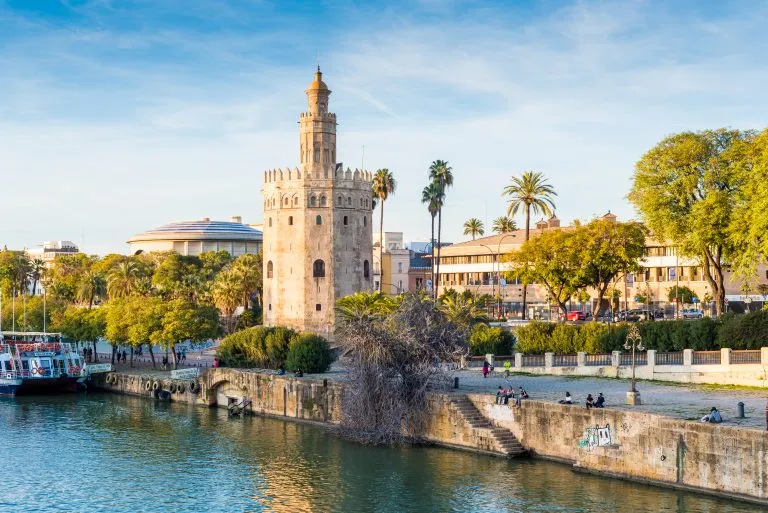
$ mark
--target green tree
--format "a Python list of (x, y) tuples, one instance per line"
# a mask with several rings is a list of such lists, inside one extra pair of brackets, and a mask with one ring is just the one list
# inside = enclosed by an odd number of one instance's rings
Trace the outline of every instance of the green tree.
[(254, 295), (257, 296), (260, 307), (263, 288), (263, 258), (260, 251), (257, 255), (245, 254), (240, 256), (235, 259), (231, 266), (232, 271), (239, 281), (241, 286), (242, 304), (246, 310), (250, 308), (251, 300)]
[(28, 271), (29, 277), (32, 281), (32, 295), (35, 295), (37, 291), (37, 285), (41, 280), (46, 269), (44, 260), (39, 259), (31, 259), (29, 263)]
[(366, 292), (360, 292), (340, 298), (336, 302), (336, 312), (339, 319), (344, 321), (363, 320), (374, 318), (381, 318), (393, 309), (394, 302), (381, 292), (377, 291), (372, 293)]
[[(553, 197), (557, 195), (553, 188), (541, 172), (526, 171), (519, 177), (515, 176), (511, 178), (511, 183), (503, 189), (502, 196), (509, 196), (507, 216), (513, 216), (523, 209), (525, 213), (525, 242), (530, 239), (530, 215), (532, 210), (536, 214), (552, 215), (555, 209)], [(527, 283), (524, 283), (522, 293), (522, 318), (526, 319)]]
[(234, 314), (243, 297), (241, 282), (231, 268), (218, 274), (214, 281), (212, 290), (213, 294), (214, 304), (219, 310), (224, 321), (226, 334), (233, 333), (236, 321)]
[(697, 295), (690, 288), (686, 286), (679, 286), (675, 285), (670, 288), (668, 292), (668, 300), (673, 303), (676, 299), (682, 304), (691, 304), (694, 298), (698, 299)]
[(120, 345), (128, 345), (129, 341), (129, 331), (133, 322), (133, 307), (131, 298), (126, 297), (115, 299), (98, 309), (105, 311), (105, 337), (112, 346), (111, 364), (115, 364), (115, 356)]
[(31, 267), (29, 261), (23, 252), (4, 249), (0, 253), (0, 288), (4, 297), (10, 297), (14, 292), (18, 295), (25, 293), (28, 287)]
[[(389, 196), (395, 192), (396, 186), (396, 182), (391, 172), (387, 168), (383, 168), (377, 170), (374, 176), (373, 183), (373, 193), (380, 201), (380, 227), (379, 250), (380, 253), (379, 260), (381, 266), (383, 262), (383, 231), (384, 209), (384, 205)], [(379, 291), (382, 291), (383, 281), (380, 276), (379, 285)]]
[(128, 329), (127, 341), (132, 346), (132, 353), (131, 364), (133, 361), (133, 355), (134, 349), (146, 344), (149, 352), (153, 367), (156, 366), (153, 350), (153, 341), (162, 339), (163, 327), (163, 319), (167, 309), (167, 303), (158, 297), (148, 297), (146, 298), (133, 296), (130, 300), (130, 325)]
[(66, 308), (60, 318), (56, 323), (56, 328), (61, 332), (63, 336), (77, 342), (81, 342), (85, 345), (91, 342), (94, 356), (94, 361), (98, 361), (98, 357), (96, 345), (99, 339), (104, 336), (106, 327), (106, 321), (105, 310), (101, 308), (92, 309), (88, 309), (69, 304)]
[(45, 285), (50, 295), (70, 302), (74, 302), (78, 300), (78, 296), (83, 287), (82, 283), (86, 272), (90, 271), (96, 259), (88, 256), (83, 253), (74, 253), (76, 254), (57, 255), (54, 259), (49, 270)]
[(640, 223), (634, 222), (621, 223), (601, 218), (594, 220), (586, 225), (573, 230), (572, 235), (576, 240), (574, 246), (578, 251), (582, 265), (577, 278), (579, 287), (593, 287), (596, 292), (596, 302), (593, 308), (593, 320), (597, 317), (605, 294), (609, 287), (618, 277), (640, 271), (639, 260), (644, 256), (646, 229)]
[(713, 292), (717, 315), (724, 311), (725, 295), (723, 266), (733, 256), (738, 245), (729, 232), (736, 221), (734, 217), (744, 180), (741, 170), (746, 149), (755, 134), (736, 130), (719, 129), (699, 132), (684, 132), (666, 138), (649, 151), (636, 163), (633, 185), (628, 197), (638, 210), (653, 234), (658, 238), (676, 244), (681, 254), (700, 259), (705, 278)]
[(514, 220), (507, 216), (500, 216), (493, 221), (492, 230), (495, 233), (499, 234), (508, 233), (517, 230), (517, 226)]
[(480, 219), (476, 218), (471, 218), (464, 222), (463, 226), (464, 230), (464, 235), (471, 235), (474, 241), (477, 235), (484, 235), (484, 224)]
[(168, 299), (186, 299), (195, 303), (201, 291), (201, 272), (202, 264), (200, 258), (195, 256), (184, 256), (171, 252), (164, 257), (155, 270), (151, 281), (163, 298)]
[(431, 266), (431, 273), (433, 288), (432, 292), (433, 298), (437, 298), (437, 283), (435, 273), (435, 219), (440, 208), (444, 200), (445, 193), (436, 183), (432, 182), (422, 190), (422, 203), (426, 205), (431, 217), (431, 256), (430, 260)]
[(472, 297), (456, 294), (443, 296), (439, 303), (439, 308), (445, 316), (447, 320), (458, 326), (468, 328), (479, 322), (484, 321), (487, 317), (485, 310), (485, 303)]
[(545, 231), (539, 236), (524, 243), (519, 250), (506, 256), (505, 260), (511, 262), (514, 266), (513, 270), (508, 272), (511, 277), (520, 279), (523, 284), (537, 283), (544, 286), (553, 302), (557, 304), (563, 314), (567, 314), (567, 302), (579, 289), (581, 284), (579, 276), (583, 263), (579, 256), (578, 239), (571, 234), (562, 230), (557, 229)]
[(178, 364), (176, 350), (176, 345), (185, 341), (200, 342), (217, 336), (219, 332), (219, 320), (217, 311), (214, 307), (197, 306), (187, 299), (176, 299), (167, 303), (167, 310), (163, 316), (162, 325), (162, 332), (156, 334), (154, 342), (159, 342), (172, 352), (174, 360), (174, 369)]
[(87, 303), (89, 309), (92, 308), (95, 301), (105, 296), (107, 291), (106, 286), (106, 282), (103, 276), (89, 269), (81, 275), (76, 294), (76, 299), (83, 303)]
[(107, 290), (108, 296), (112, 299), (125, 297), (131, 295), (136, 291), (140, 274), (140, 269), (137, 262), (130, 260), (126, 260), (116, 264), (114, 267), (109, 270), (107, 277)]

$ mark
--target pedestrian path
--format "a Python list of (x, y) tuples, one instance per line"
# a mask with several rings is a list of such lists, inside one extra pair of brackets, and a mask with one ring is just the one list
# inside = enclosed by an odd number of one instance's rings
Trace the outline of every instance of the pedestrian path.
[[(510, 375), (508, 383), (503, 376), (495, 376), (484, 379), (478, 370), (462, 370), (454, 373), (460, 380), (460, 390), (467, 392), (485, 392), (495, 394), (499, 385), (523, 386), (529, 393), (532, 399), (555, 401), (562, 399), (568, 390), (582, 408), (586, 397), (590, 392), (595, 398), (600, 391), (606, 396), (606, 406), (651, 412), (676, 418), (698, 420), (714, 406), (721, 411), (726, 424), (753, 428), (766, 429), (765, 408), (768, 392), (754, 389), (742, 389), (710, 385), (680, 385), (638, 381), (637, 387), (644, 403), (640, 406), (629, 407), (625, 403), (630, 381), (610, 378)], [(737, 418), (737, 405), (740, 401), (744, 403), (746, 418)]]

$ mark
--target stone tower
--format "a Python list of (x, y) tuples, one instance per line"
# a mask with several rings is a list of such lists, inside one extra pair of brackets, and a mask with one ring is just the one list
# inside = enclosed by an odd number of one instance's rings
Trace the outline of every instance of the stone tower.
[(314, 79), (306, 91), (308, 107), (300, 116), (300, 167), (268, 170), (264, 173), (263, 196), (264, 325), (285, 326), (326, 336), (332, 335), (335, 321), (335, 299), (372, 287), (372, 177), (369, 171), (344, 169), (341, 163), (336, 163), (336, 115), (327, 111), (330, 91), (322, 79), (319, 66)]

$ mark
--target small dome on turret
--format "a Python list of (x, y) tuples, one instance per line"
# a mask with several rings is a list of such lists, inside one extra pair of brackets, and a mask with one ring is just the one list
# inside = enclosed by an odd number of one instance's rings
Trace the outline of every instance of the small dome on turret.
[(323, 82), (322, 77), (322, 73), (320, 70), (320, 66), (318, 65), (314, 80), (307, 88), (307, 92), (312, 91), (319, 90), (328, 91), (329, 89), (327, 85)]

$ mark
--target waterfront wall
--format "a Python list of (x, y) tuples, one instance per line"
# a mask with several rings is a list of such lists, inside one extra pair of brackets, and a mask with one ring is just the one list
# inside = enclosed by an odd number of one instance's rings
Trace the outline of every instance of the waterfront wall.
[[(639, 354), (635, 370), (637, 379), (664, 381), (681, 383), (704, 384), (735, 385), (768, 388), (768, 348), (752, 351), (733, 351), (729, 349), (699, 352), (687, 350), (676, 353), (662, 354), (652, 350)], [(542, 355), (525, 355), (517, 352), (511, 359), (509, 368), (513, 372), (521, 372), (544, 375), (585, 376), (630, 378), (632, 371), (629, 356), (618, 351), (611, 354), (601, 355), (589, 355), (585, 352), (574, 355), (557, 355), (553, 353), (546, 353)], [(487, 355), (487, 359), (494, 363), (496, 372), (504, 372), (503, 360), (510, 360), (510, 357), (496, 358), (492, 355)], [(472, 361), (470, 366), (479, 368), (482, 362)]]
[(679, 420), (647, 413), (612, 409), (590, 409), (537, 401), (524, 401), (519, 409), (495, 404), (495, 398), (488, 395), (470, 394), (469, 398), (494, 424), (512, 431), (524, 447), (538, 455), (570, 462), (578, 469), (637, 480), (641, 480), (764, 501), (768, 500), (768, 433), (757, 430)]
[[(591, 409), (532, 400), (523, 401), (521, 408), (495, 404), (495, 396), (487, 394), (434, 393), (429, 398), (430, 419), (423, 434), (425, 440), (448, 446), (497, 455), (514, 455), (517, 441), (534, 455), (559, 460), (573, 465), (578, 470), (737, 497), (768, 504), (768, 433), (757, 430), (679, 420), (642, 412), (611, 409)], [(224, 406), (231, 400), (249, 399), (255, 413), (318, 423), (337, 424), (341, 419), (344, 384), (320, 379), (296, 378), (229, 369), (209, 369), (199, 377), (200, 390), (195, 393), (187, 390), (171, 394), (171, 401), (210, 406)], [(117, 377), (106, 382), (105, 376), (94, 377), (94, 386), (113, 392), (152, 397), (145, 384), (158, 379), (126, 374), (112, 374)], [(163, 389), (168, 390), (174, 379), (161, 379)]]

